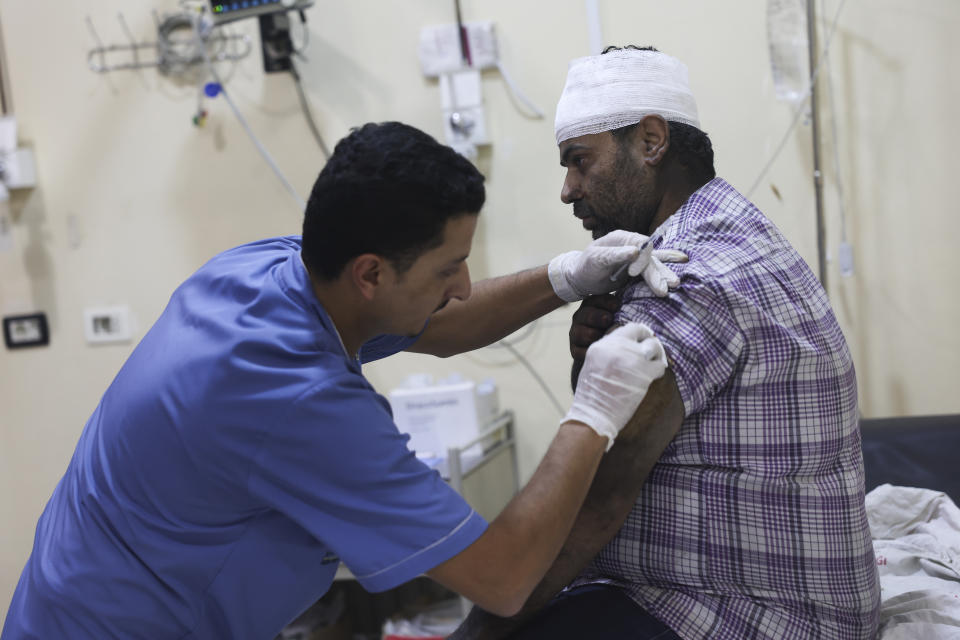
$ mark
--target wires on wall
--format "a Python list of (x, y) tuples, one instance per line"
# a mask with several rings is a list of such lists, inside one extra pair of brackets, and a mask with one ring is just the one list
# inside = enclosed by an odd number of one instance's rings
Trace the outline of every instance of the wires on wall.
[(302, 85), (300, 76), (295, 64), (291, 61), (290, 73), (294, 80), (300, 104), (312, 134), (323, 154), (325, 159), (329, 159), (330, 152), (316, 124), (306, 95)]
[(529, 360), (522, 355), (510, 341), (502, 340), (495, 345), (501, 346), (509, 351), (531, 375), (542, 389), (558, 412), (561, 416), (565, 415), (566, 411), (546, 382), (529, 361)]
[(208, 54), (203, 41), (203, 14), (197, 14), (193, 21), (194, 33), (208, 73), (219, 86), (220, 92), (235, 115), (238, 121), (273, 172), (296, 203), (301, 213), (305, 210), (307, 204), (286, 177), (266, 148), (256, 135), (224, 86), (222, 81)]
[[(533, 365), (518, 349), (517, 345), (535, 335), (540, 325), (542, 318), (531, 322), (521, 329), (513, 339), (506, 338), (489, 345), (484, 349), (495, 350), (506, 350), (512, 359), (498, 365), (502, 366), (508, 364), (512, 365), (514, 360), (520, 363), (540, 387), (561, 416), (565, 415), (566, 410), (550, 387)], [(499, 366), (489, 362), (483, 362), (469, 355), (465, 356), (481, 366), (488, 367)]]

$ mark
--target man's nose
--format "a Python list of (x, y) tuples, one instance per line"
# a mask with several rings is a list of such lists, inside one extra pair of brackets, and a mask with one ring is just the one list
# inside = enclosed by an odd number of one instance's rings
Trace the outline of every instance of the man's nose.
[(579, 183), (576, 178), (572, 177), (570, 172), (568, 171), (563, 184), (561, 192), (561, 201), (565, 204), (570, 204), (581, 198), (580, 187)]

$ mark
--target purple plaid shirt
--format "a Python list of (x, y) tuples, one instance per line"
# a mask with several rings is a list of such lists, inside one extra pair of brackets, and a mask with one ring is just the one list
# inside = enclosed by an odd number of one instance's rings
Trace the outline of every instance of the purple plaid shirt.
[(686, 409), (682, 428), (654, 468), (620, 532), (597, 557), (590, 571), (626, 584), (629, 594), (644, 608), (670, 626), (683, 640), (802, 639), (864, 639), (876, 636), (879, 605), (879, 584), (864, 504), (864, 478), (858, 420), (856, 380), (851, 356), (821, 285), (798, 254), (759, 210), (722, 179), (714, 179), (699, 190), (653, 234), (655, 247), (683, 250), (691, 261), (672, 266), (681, 277), (681, 288), (659, 299), (641, 282), (627, 287), (617, 320), (646, 322), (663, 341)]

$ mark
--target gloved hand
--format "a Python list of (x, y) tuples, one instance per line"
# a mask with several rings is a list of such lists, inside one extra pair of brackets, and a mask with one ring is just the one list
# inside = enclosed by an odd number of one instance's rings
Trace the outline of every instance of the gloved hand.
[(628, 278), (642, 273), (645, 279), (657, 295), (666, 295), (668, 288), (679, 284), (679, 278), (664, 266), (663, 262), (686, 262), (686, 255), (672, 250), (656, 251), (646, 242), (650, 239), (642, 234), (621, 230), (615, 230), (594, 241), (582, 251), (572, 251), (557, 256), (548, 264), (548, 273), (551, 284), (557, 296), (567, 302), (572, 302), (592, 294), (606, 293), (620, 287)]
[(635, 277), (640, 274), (651, 289), (656, 295), (661, 297), (666, 296), (670, 288), (676, 288), (680, 282), (679, 276), (665, 266), (664, 262), (680, 263), (687, 262), (688, 258), (685, 253), (675, 250), (663, 249), (665, 250), (653, 250), (650, 254), (648, 260), (644, 261), (643, 250), (637, 259), (628, 266), (627, 273), (628, 277)]
[(608, 438), (607, 451), (611, 447), (619, 432), (627, 423), (645, 396), (651, 382), (663, 375), (667, 365), (665, 353), (661, 343), (647, 326), (639, 323), (629, 323), (618, 328), (589, 347), (571, 407), (562, 421), (576, 420), (589, 426), (599, 434)]

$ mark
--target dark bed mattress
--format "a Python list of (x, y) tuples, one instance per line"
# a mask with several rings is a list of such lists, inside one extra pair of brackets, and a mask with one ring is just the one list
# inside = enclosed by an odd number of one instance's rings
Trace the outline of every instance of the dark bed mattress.
[(895, 485), (926, 488), (941, 491), (950, 496), (955, 503), (960, 504), (960, 414), (932, 416), (898, 417), (861, 420), (861, 428), (867, 492), (881, 484), (888, 483)]

